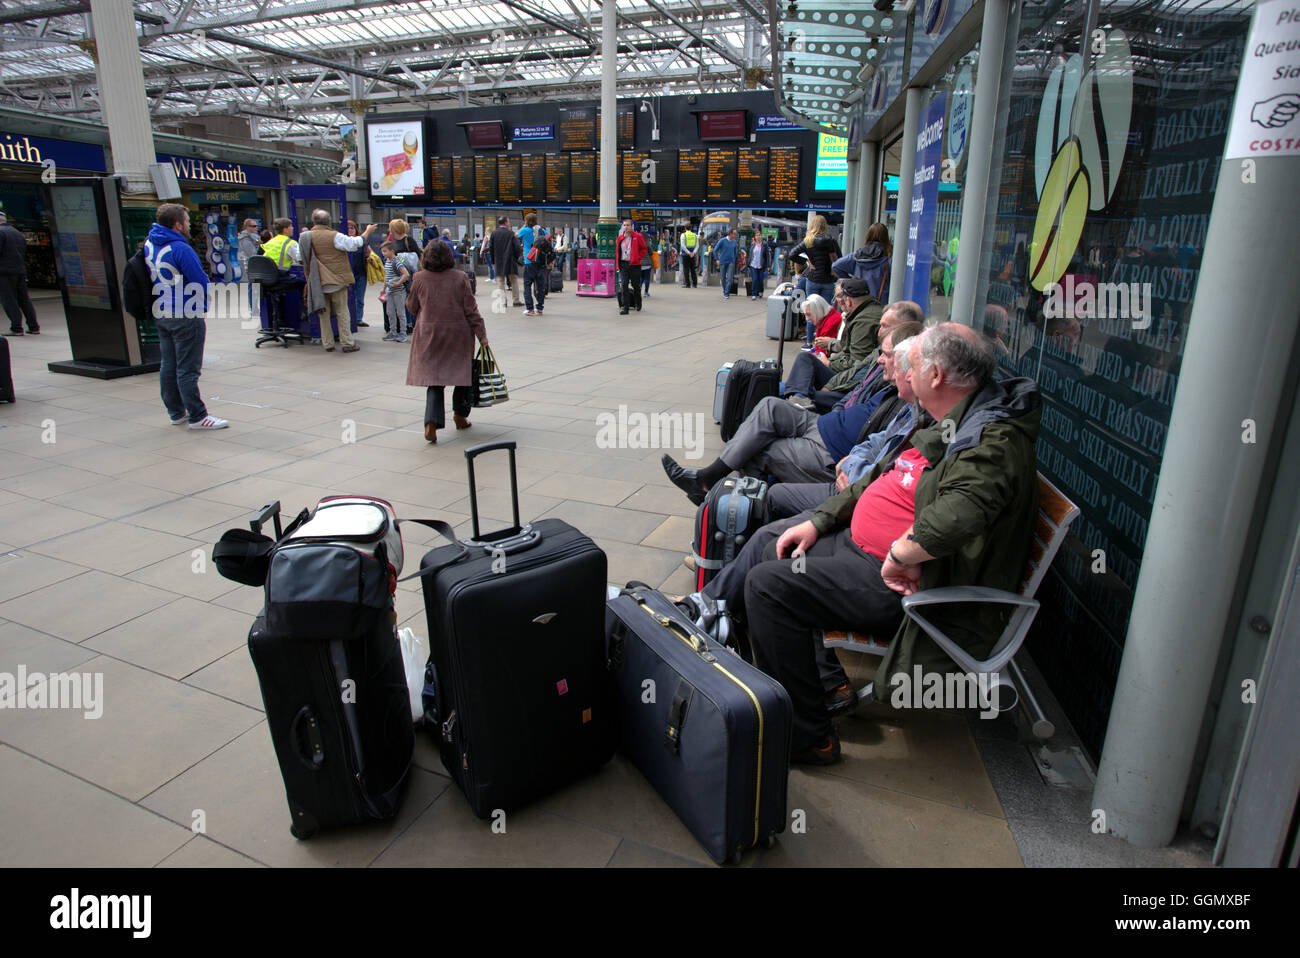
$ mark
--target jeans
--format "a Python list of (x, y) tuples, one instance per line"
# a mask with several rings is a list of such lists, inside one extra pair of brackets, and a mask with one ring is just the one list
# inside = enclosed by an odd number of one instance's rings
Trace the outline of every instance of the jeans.
[(208, 414), (200, 395), (197, 383), (200, 375), (206, 331), (205, 321), (200, 317), (155, 317), (155, 324), (158, 331), (161, 363), (159, 373), (162, 400), (171, 419), (176, 420), (188, 415), (190, 423), (201, 422)]
[(544, 302), (549, 289), (549, 270), (541, 268), (534, 263), (526, 263), (524, 267), (523, 282), (523, 295), (526, 310), (533, 310), (535, 302), (537, 312), (542, 312), (544, 308)]
[(805, 288), (806, 294), (810, 296), (814, 294), (820, 295), (826, 300), (829, 305), (834, 306), (834, 289), (836, 284), (834, 282), (826, 283), (818, 283), (809, 278), (805, 278)]
[(749, 271), (751, 282), (751, 295), (756, 298), (761, 298), (764, 292), (764, 287), (766, 275), (766, 270), (751, 267)]
[(820, 389), (837, 373), (809, 352), (801, 352), (795, 359), (786, 380), (784, 395), (799, 395), (811, 399), (815, 391)]
[(354, 274), (354, 283), (349, 289), (349, 310), (352, 321), (360, 324), (363, 319), (365, 296), (369, 285), (365, 274), (358, 275)]
[(642, 289), (644, 297), (649, 297), (651, 284), (653, 277), (653, 267), (642, 265)]
[[(445, 386), (428, 386), (426, 392), (426, 406), (424, 420), (426, 424), (431, 424), (440, 429), (445, 427)], [(471, 410), (471, 386), (454, 386), (452, 397), (453, 413), (467, 419)]]
[(720, 275), (724, 298), (729, 298), (731, 284), (734, 277), (735, 269), (735, 261), (717, 264)]

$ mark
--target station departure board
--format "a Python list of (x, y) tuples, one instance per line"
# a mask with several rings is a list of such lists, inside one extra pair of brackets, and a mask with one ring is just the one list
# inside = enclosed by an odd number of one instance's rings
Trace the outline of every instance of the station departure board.
[[(616, 149), (620, 152), (635, 150), (635, 110), (619, 108), (617, 112), (617, 136)], [(599, 140), (601, 129), (601, 116), (598, 112), (596, 119), (596, 149), (599, 150)]]
[(653, 165), (654, 177), (647, 190), (647, 199), (655, 205), (665, 205), (675, 203), (677, 199), (677, 181), (678, 155), (676, 150), (658, 150), (648, 153)]
[(512, 155), (498, 155), (496, 159), (497, 163), (498, 187), (498, 201), (502, 203), (521, 203), (521, 172), (520, 157)]
[(566, 154), (548, 153), (545, 156), (545, 174), (546, 178), (545, 195), (545, 202), (565, 204), (571, 202), (570, 189), (570, 156)]
[(547, 201), (546, 196), (545, 154), (525, 154), (520, 157), (521, 163), (521, 202), (525, 204), (543, 204)]
[(598, 150), (596, 112), (594, 108), (568, 108), (560, 107), (558, 129), (559, 148), (563, 151), (585, 151)]
[(453, 202), (453, 183), (452, 156), (433, 156), (431, 162), (428, 196), (431, 202), (444, 204)]
[(736, 203), (736, 179), (738, 158), (737, 149), (708, 149), (706, 198), (709, 203)]
[(705, 202), (705, 186), (709, 154), (707, 150), (680, 150), (678, 153), (677, 202), (701, 204)]
[(474, 156), (452, 156), (453, 203), (474, 203)]
[(772, 146), (767, 148), (769, 156), (768, 165), (768, 201), (773, 204), (797, 205), (799, 201), (798, 191), (800, 172), (800, 146)]
[(642, 181), (643, 164), (650, 158), (647, 152), (625, 152), (620, 155), (620, 188), (619, 195), (621, 203), (643, 202), (647, 195), (647, 184)]
[(475, 195), (474, 202), (478, 204), (498, 203), (497, 159), (495, 155), (484, 156), (479, 155), (473, 157), (474, 167)]
[(735, 196), (737, 202), (741, 204), (751, 203), (756, 204), (767, 203), (768, 167), (768, 153), (765, 147), (742, 146), (738, 150)]
[(573, 152), (569, 157), (571, 170), (570, 183), (571, 203), (594, 203), (598, 202), (597, 191), (596, 164), (597, 155), (594, 151), (590, 152)]

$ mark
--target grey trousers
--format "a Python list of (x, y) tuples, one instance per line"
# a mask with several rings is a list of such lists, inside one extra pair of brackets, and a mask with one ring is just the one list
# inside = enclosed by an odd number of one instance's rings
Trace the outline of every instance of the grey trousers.
[(833, 480), (835, 473), (835, 464), (825, 446), (817, 426), (818, 415), (778, 397), (769, 396), (760, 401), (722, 451), (720, 458), (729, 467), (746, 475), (763, 476), (771, 474), (781, 482), (801, 483)]

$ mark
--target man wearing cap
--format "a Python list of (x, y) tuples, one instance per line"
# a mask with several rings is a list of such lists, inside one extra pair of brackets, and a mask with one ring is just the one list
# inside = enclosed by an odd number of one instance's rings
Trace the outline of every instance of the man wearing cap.
[(850, 376), (878, 347), (878, 332), (885, 308), (870, 294), (866, 281), (856, 277), (848, 277), (837, 280), (835, 294), (835, 305), (845, 317), (844, 328), (838, 339), (822, 338), (814, 344), (830, 355), (802, 351), (792, 365), (783, 395), (805, 397), (808, 402), (799, 404), (809, 408), (814, 394), (842, 373)]
[(8, 336), (23, 336), (23, 319), (26, 318), (28, 333), (38, 335), (40, 330), (33, 304), (27, 290), (25, 257), (26, 249), (26, 236), (8, 223), (6, 214), (0, 210), (0, 302), (9, 320), (10, 326)]

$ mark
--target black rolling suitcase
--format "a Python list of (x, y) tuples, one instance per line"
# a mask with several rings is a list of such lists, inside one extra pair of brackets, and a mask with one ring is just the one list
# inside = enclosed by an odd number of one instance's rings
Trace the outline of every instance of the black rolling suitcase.
[[(267, 506), (252, 524), (254, 537), (274, 513), (277, 538), (265, 572), (266, 606), (249, 633), (248, 646), (257, 672), (270, 731), (283, 778), (295, 837), (309, 838), (320, 828), (393, 817), (397, 811), (415, 745), (411, 709), (400, 644), (396, 635), (392, 590), (401, 564), (400, 539), (391, 507), (381, 500), (339, 497), (323, 501), (310, 518), (303, 514), (282, 538), (277, 503)], [(329, 520), (328, 514), (343, 516), (333, 505), (351, 510), (346, 520)], [(247, 582), (256, 581), (256, 574), (230, 577)]]
[(763, 398), (780, 395), (780, 385), (783, 372), (783, 356), (784, 340), (778, 340), (778, 357), (757, 362), (741, 359), (734, 362), (727, 378), (722, 401), (722, 413), (720, 422), (721, 436), (724, 442), (730, 440), (748, 415)]
[(563, 270), (554, 268), (549, 271), (549, 284), (548, 289), (549, 293), (558, 293), (563, 291)]
[(639, 583), (632, 583), (607, 604), (609, 655), (617, 680), (623, 749), (715, 861), (737, 863), (745, 850), (760, 844), (770, 846), (785, 827), (792, 705), (783, 687), (693, 626), (664, 595)]
[(703, 502), (697, 509), (692, 546), (692, 553), (696, 566), (695, 590), (700, 591), (729, 563), (733, 560), (752, 535), (767, 522), (767, 484), (758, 478), (729, 476), (711, 486)]
[[(591, 539), (560, 519), (544, 519), (524, 526), (519, 523), (514, 441), (501, 441), (467, 449), (473, 531), (467, 558), (423, 578), (431, 651), (425, 699), (427, 721), (438, 743), (443, 763), (479, 818), (516, 808), (599, 768), (614, 755), (618, 733), (613, 681), (605, 656), (606, 555)], [(509, 450), (514, 526), (481, 537), (474, 480), (474, 457), (497, 448)], [(425, 567), (448, 562), (449, 550), (443, 547), (425, 555)]]

